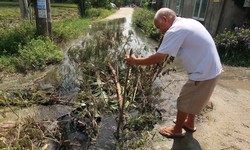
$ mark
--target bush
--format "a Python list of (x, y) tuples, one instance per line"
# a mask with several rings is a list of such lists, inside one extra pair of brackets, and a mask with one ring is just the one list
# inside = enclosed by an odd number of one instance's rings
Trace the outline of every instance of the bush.
[(62, 60), (63, 56), (62, 52), (58, 50), (57, 49), (56, 45), (48, 38), (43, 39), (40, 37), (36, 39), (32, 39), (30, 42), (23, 46), (19, 46), (19, 51), (20, 55), (19, 56), (16, 60), (16, 65), (18, 70), (37, 70), (43, 68), (48, 65), (57, 63)]
[(233, 30), (226, 30), (219, 34), (215, 37), (215, 41), (219, 54), (221, 58), (222, 62), (228, 65), (239, 66), (250, 66), (250, 59), (249, 61), (250, 55), (250, 29), (245, 27), (235, 27), (235, 29)]
[(18, 49), (18, 45), (23, 45), (32, 39), (33, 36), (34, 38), (35, 32), (35, 28), (32, 24), (25, 22), (20, 25), (21, 26), (14, 28), (16, 29), (4, 30), (0, 30), (1, 37), (0, 40), (0, 55), (11, 55), (17, 53)]
[(146, 9), (138, 8), (134, 10), (133, 17), (133, 24), (140, 28), (147, 36), (156, 40), (159, 40), (161, 35), (157, 30), (154, 25), (153, 21), (155, 13), (154, 11)]

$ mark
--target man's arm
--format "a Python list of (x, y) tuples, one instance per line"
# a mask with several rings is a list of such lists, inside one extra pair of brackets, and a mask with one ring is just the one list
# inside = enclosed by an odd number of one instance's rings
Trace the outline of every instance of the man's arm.
[(154, 54), (149, 56), (148, 56), (140, 58), (136, 58), (135, 55), (130, 55), (132, 56), (126, 55), (125, 58), (125, 62), (126, 60), (129, 64), (134, 65), (150, 65), (160, 63), (164, 60), (166, 56), (168, 56), (167, 54), (157, 53)]

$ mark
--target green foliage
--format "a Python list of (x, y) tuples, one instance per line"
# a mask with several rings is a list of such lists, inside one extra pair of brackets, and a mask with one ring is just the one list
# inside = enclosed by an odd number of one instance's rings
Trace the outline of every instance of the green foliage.
[(69, 19), (62, 22), (55, 23), (52, 27), (53, 39), (55, 42), (59, 42), (68, 41), (73, 39), (79, 36), (88, 26), (91, 22), (88, 18), (80, 18), (76, 19)]
[(215, 39), (216, 45), (220, 56), (223, 63), (230, 65), (237, 66), (250, 66), (250, 62), (249, 57), (250, 59), (250, 29), (246, 27), (240, 27), (242, 28), (237, 27), (236, 26), (234, 30), (226, 30), (216, 36)]
[(154, 11), (146, 9), (138, 8), (137, 10), (136, 8), (133, 14), (133, 20), (132, 20), (134, 25), (135, 25), (143, 31), (147, 36), (156, 40), (159, 40), (160, 38), (160, 34), (157, 30), (154, 25), (153, 20), (155, 13)]
[[(108, 9), (110, 10), (112, 8), (109, 0), (101, 0), (103, 1), (95, 0), (75, 0), (74, 2), (78, 5), (78, 9), (81, 17), (90, 16), (91, 14), (90, 12), (94, 12), (93, 16), (97, 17), (96, 16), (96, 15), (99, 16), (100, 16), (100, 15), (104, 9)], [(102, 9), (94, 9), (89, 12), (88, 11), (88, 10), (92, 8), (104, 8)]]
[(33, 25), (27, 22), (24, 22), (19, 25), (21, 26), (16, 27), (13, 29), (9, 28), (11, 29), (0, 30), (1, 37), (0, 42), (0, 56), (3, 55), (9, 55), (16, 54), (18, 50), (18, 45), (23, 45), (29, 41), (35, 34), (35, 29)]
[(3, 6), (14, 7), (19, 6), (19, 4), (17, 0), (14, 1), (16, 2), (14, 2), (0, 1), (0, 5)]
[(91, 0), (74, 0), (74, 2), (78, 5), (78, 9), (81, 17), (84, 17), (86, 14), (87, 9), (91, 8)]
[(93, 8), (86, 11), (88, 12), (86, 14), (88, 18), (97, 19), (104, 18), (115, 12), (115, 10), (109, 10), (101, 8)]
[(61, 51), (58, 51), (56, 45), (48, 38), (43, 39), (40, 37), (36, 38), (38, 39), (32, 39), (30, 42), (23, 46), (20, 45), (19, 48), (19, 57), (17, 58), (16, 67), (22, 70), (37, 70), (43, 68), (48, 65), (50, 64), (54, 64), (59, 62), (62, 60), (63, 56)]
[(16, 71), (15, 66), (16, 65), (12, 62), (16, 62), (15, 61), (16, 58), (12, 56), (1, 56), (0, 59), (0, 72), (3, 71), (10, 72), (14, 72)]
[(91, 3), (92, 7), (97, 8), (107, 8), (111, 9), (110, 2), (110, 0), (101, 0), (103, 1), (97, 0), (91, 0)]
[(77, 5), (75, 4), (70, 4), (66, 3), (68, 4), (64, 3), (53, 3), (52, 2), (51, 7), (55, 8), (53, 7), (57, 7), (64, 8), (62, 7), (69, 8), (77, 8)]
[(143, 8), (148, 9), (150, 8), (150, 4), (151, 0), (144, 0), (144, 2), (142, 4)]

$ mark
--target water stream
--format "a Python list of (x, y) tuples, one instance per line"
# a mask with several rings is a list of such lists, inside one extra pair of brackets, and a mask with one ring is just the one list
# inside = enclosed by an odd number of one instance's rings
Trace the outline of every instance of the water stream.
[[(65, 55), (65, 59), (62, 65), (54, 69), (45, 76), (39, 83), (42, 89), (49, 87), (55, 87), (59, 91), (59, 95), (62, 99), (66, 99), (70, 102), (74, 102), (76, 98), (75, 95), (81, 90), (81, 86), (84, 86), (82, 82), (88, 82), (82, 80), (83, 73), (82, 69), (86, 64), (81, 62), (92, 58), (81, 58), (83, 55), (81, 51), (77, 51), (80, 49), (88, 49), (93, 43), (95, 38), (102, 38), (102, 35), (107, 34), (112, 34), (105, 28), (109, 28), (111, 26), (109, 24), (113, 22), (118, 25), (121, 31), (123, 39), (129, 39), (127, 44), (125, 46), (124, 41), (120, 43), (120, 47), (112, 47), (112, 44), (106, 43), (110, 51), (121, 50), (128, 50), (132, 48), (135, 54), (147, 55), (151, 53), (154, 48), (157, 44), (156, 42), (144, 36), (143, 33), (136, 31), (132, 28), (131, 17), (133, 16), (128, 16), (128, 17), (112, 21), (109, 21), (109, 23), (104, 23), (97, 24), (97, 29), (94, 25), (90, 26), (89, 33), (84, 37), (79, 38), (70, 45), (66, 51)], [(90, 139), (87, 133), (82, 131), (86, 127), (78, 123), (81, 122), (81, 118), (73, 111), (77, 108), (72, 108), (71, 112), (65, 113), (56, 119), (60, 122), (65, 122), (61, 126), (63, 129), (64, 141), (74, 141), (69, 143), (65, 142), (60, 144), (63, 146), (59, 146), (58, 143), (51, 142), (48, 149), (63, 148), (70, 149), (99, 149), (97, 150), (106, 149), (111, 150), (116, 148), (116, 144), (117, 140), (114, 136), (117, 126), (116, 116), (108, 114), (102, 114), (101, 119), (99, 131), (96, 139)], [(60, 113), (57, 108), (55, 113)], [(68, 109), (69, 105), (64, 107)], [(116, 28), (112, 29), (116, 31)], [(90, 50), (94, 51), (94, 48)]]

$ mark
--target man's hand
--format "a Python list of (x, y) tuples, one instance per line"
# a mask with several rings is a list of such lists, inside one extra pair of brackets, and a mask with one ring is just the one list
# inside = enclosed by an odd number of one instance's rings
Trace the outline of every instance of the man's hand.
[(134, 54), (130, 55), (126, 55), (124, 59), (126, 62), (127, 60), (127, 63), (132, 65), (136, 65), (136, 61), (137, 59)]

